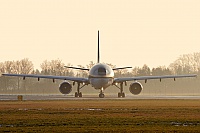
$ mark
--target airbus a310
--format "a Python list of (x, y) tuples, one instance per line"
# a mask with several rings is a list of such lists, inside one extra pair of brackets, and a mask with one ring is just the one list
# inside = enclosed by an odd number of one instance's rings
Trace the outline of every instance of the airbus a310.
[(85, 86), (90, 84), (95, 89), (100, 91), (99, 95), (100, 99), (105, 97), (104, 92), (105, 89), (112, 85), (116, 86), (119, 90), (118, 95), (118, 97), (125, 97), (124, 89), (123, 86), (127, 84), (127, 81), (133, 81), (130, 85), (129, 89), (132, 94), (136, 95), (140, 94), (143, 88), (142, 84), (137, 81), (141, 80), (145, 80), (145, 82), (150, 79), (158, 79), (173, 78), (175, 81), (175, 78), (194, 77), (198, 76), (196, 74), (182, 75), (175, 75), (155, 76), (145, 76), (131, 77), (127, 77), (115, 78), (114, 75), (114, 71), (116, 70), (130, 68), (132, 67), (129, 67), (112, 68), (108, 65), (100, 62), (100, 56), (99, 51), (100, 53), (99, 46), (99, 30), (98, 33), (98, 60), (97, 62), (91, 69), (74, 67), (70, 67), (64, 66), (67, 68), (77, 69), (90, 72), (87, 78), (79, 77), (60, 76), (44, 75), (23, 74), (1, 74), (4, 76), (12, 76), (23, 77), (24, 80), (26, 77), (37, 78), (39, 82), (40, 78), (53, 79), (54, 82), (56, 80), (54, 79), (65, 80), (59, 86), (59, 91), (63, 94), (69, 94), (72, 90), (72, 83), (71, 85), (69, 81), (73, 81), (73, 86), (76, 82), (77, 84), (77, 90), (75, 93), (75, 97), (82, 97), (82, 92), (79, 90)]

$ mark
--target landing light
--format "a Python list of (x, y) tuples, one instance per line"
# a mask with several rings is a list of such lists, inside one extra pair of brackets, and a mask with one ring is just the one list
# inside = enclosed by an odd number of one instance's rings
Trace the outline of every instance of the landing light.
[(114, 83), (114, 85), (118, 85), (118, 83)]

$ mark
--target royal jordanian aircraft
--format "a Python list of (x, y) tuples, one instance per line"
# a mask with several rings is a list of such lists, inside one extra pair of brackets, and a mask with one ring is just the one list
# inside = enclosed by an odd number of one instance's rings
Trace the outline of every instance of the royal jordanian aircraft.
[(149, 79), (161, 79), (159, 80), (166, 78), (173, 78), (174, 80), (177, 78), (190, 77), (194, 77), (198, 76), (194, 74), (190, 75), (175, 75), (155, 76), (147, 76), (131, 77), (127, 77), (115, 78), (114, 75), (114, 71), (116, 70), (130, 68), (132, 67), (130, 67), (112, 68), (106, 64), (100, 63), (99, 42), (99, 30), (98, 33), (98, 62), (90, 69), (84, 68), (70, 67), (64, 66), (67, 68), (77, 69), (85, 71), (89, 71), (89, 75), (88, 78), (75, 77), (61, 76), (41, 75), (20, 74), (1, 74), (4, 76), (12, 76), (23, 77), (24, 80), (25, 78), (26, 77), (37, 78), (39, 82), (40, 78), (42, 78), (53, 79), (53, 83), (56, 79), (64, 80), (64, 82), (60, 84), (59, 89), (62, 94), (69, 94), (72, 90), (72, 85), (67, 81), (73, 81), (73, 86), (76, 82), (77, 84), (77, 92), (75, 92), (75, 97), (82, 97), (82, 92), (81, 94), (80, 89), (87, 85), (91, 84), (91, 86), (100, 91), (99, 97), (104, 99), (104, 90), (110, 86), (112, 85), (116, 86), (119, 90), (118, 97), (125, 97), (125, 93), (123, 91), (124, 87), (123, 89), (124, 84), (127, 85), (127, 81), (133, 81), (130, 85), (129, 89), (132, 94), (137, 95), (142, 91), (143, 87), (139, 80), (145, 80), (145, 84)]

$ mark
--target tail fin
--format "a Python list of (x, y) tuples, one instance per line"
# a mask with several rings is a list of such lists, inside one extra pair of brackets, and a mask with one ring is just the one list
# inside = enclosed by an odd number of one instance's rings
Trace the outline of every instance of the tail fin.
[(100, 63), (100, 57), (99, 44), (99, 29), (98, 32), (98, 58), (97, 63)]

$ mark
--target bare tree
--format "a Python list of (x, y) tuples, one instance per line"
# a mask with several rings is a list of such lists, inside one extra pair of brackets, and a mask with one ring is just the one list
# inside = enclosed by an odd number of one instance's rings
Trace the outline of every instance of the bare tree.
[(44, 60), (40, 66), (42, 70), (41, 73), (47, 75), (48, 75), (51, 73), (49, 72), (50, 68), (50, 62), (46, 60), (45, 61)]
[[(87, 77), (88, 76), (88, 72), (84, 70), (78, 70), (77, 73), (77, 75), (75, 76), (80, 77)], [(80, 65), (78, 65), (78, 67), (82, 68), (86, 68), (84, 66)], [(90, 65), (89, 63), (88, 67)]]
[(149, 67), (145, 64), (144, 65), (141, 69), (138, 70), (138, 74), (136, 75), (140, 76), (144, 76), (151, 75), (151, 71)]
[(4, 65), (3, 69), (4, 67), (4, 72), (7, 73), (13, 73), (13, 67), (14, 61), (6, 61), (5, 60)]
[(94, 67), (95, 63), (92, 61), (90, 61), (90, 62), (87, 66), (88, 69), (91, 69), (93, 65)]
[(175, 74), (186, 74), (191, 73), (198, 72), (200, 67), (200, 53), (196, 53), (192, 54), (186, 54), (182, 55), (176, 60), (172, 63), (171, 63), (169, 67), (173, 72)]
[[(64, 65), (62, 63), (61, 65), (61, 60), (54, 60), (48, 61), (46, 60), (41, 64), (42, 72), (43, 73), (47, 75), (60, 75), (60, 73), (62, 73)], [(62, 65), (62, 69), (61, 67)]]
[(27, 58), (25, 58), (21, 60), (20, 63), (20, 68), (21, 72), (19, 73), (27, 74), (31, 74), (33, 72), (34, 68), (32, 61), (28, 61), (30, 60)]
[(160, 66), (156, 68), (153, 68), (151, 74), (155, 76), (162, 75), (170, 75), (173, 73), (169, 70), (170, 69), (165, 67), (165, 66)]

